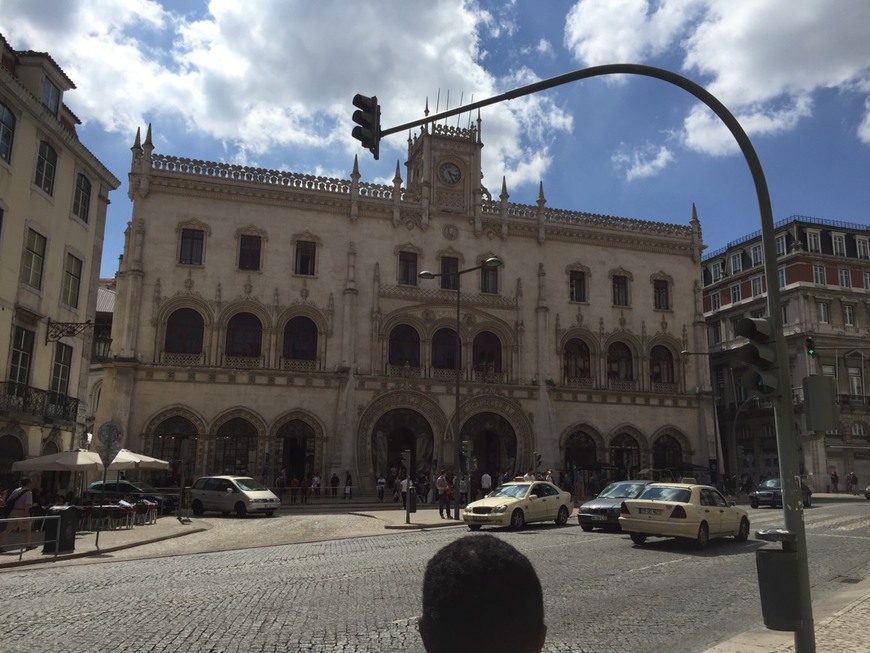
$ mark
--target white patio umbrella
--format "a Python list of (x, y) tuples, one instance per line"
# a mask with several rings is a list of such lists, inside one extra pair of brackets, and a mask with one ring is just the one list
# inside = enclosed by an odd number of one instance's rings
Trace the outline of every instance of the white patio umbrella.
[(170, 465), (169, 461), (162, 460), (142, 454), (136, 453), (127, 449), (121, 449), (115, 457), (108, 467), (108, 471), (118, 471), (130, 469), (168, 469)]
[(13, 462), (12, 471), (80, 471), (84, 472), (91, 471), (101, 471), (105, 468), (98, 453), (84, 450), (72, 450)]

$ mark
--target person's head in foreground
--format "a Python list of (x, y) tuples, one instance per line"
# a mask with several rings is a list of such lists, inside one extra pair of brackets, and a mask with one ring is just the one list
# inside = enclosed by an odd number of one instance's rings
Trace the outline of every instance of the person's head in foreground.
[(541, 584), (530, 561), (511, 545), (491, 535), (471, 535), (458, 540), (442, 548), (428, 563), (423, 580), (422, 613), (418, 624), (425, 649), (428, 653), (538, 653), (542, 650), (546, 634)]

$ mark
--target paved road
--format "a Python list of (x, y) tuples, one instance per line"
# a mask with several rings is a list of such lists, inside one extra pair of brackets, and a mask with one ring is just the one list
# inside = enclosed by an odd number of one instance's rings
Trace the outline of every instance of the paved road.
[[(132, 548), (128, 560), (11, 570), (0, 573), (0, 590), (17, 613), (0, 615), (0, 635), (4, 651), (300, 651), (327, 652), (422, 651), (416, 629), (422, 573), (428, 559), (441, 545), (469, 533), (460, 527), (335, 540), (336, 530), (350, 533), (368, 526), (363, 516), (307, 516), (305, 526), (295, 517), (266, 520), (215, 520), (216, 529), (200, 535), (151, 546), (163, 549), (148, 552)], [(529, 556), (544, 582), (548, 627), (547, 652), (650, 652), (697, 653), (761, 622), (753, 552), (761, 543), (715, 542), (705, 552), (669, 539), (634, 548), (624, 535), (582, 532), (575, 522), (565, 527), (534, 526), (520, 532), (495, 531)], [(827, 504), (806, 511), (814, 598), (833, 592), (850, 580), (867, 575), (870, 513), (863, 504)], [(134, 556), (172, 553), (171, 546), (214, 548), (276, 539), (292, 525), (296, 536), (319, 531), (325, 541), (138, 559)], [(783, 514), (778, 510), (752, 511), (753, 529), (781, 526)], [(468, 605), (468, 627), (496, 627), (474, 622), (474, 606)]]

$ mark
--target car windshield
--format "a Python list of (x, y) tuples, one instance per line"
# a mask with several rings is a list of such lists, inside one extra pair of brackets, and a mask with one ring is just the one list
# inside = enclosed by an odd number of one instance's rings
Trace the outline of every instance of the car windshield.
[(240, 489), (246, 491), (259, 491), (268, 490), (269, 488), (252, 478), (238, 478), (234, 481)]
[(149, 492), (156, 491), (156, 488), (144, 481), (137, 480), (135, 481), (127, 481), (132, 485), (140, 490)]
[(781, 488), (781, 480), (777, 478), (772, 478), (765, 481), (761, 483), (759, 487), (770, 489), (777, 489)]
[(497, 489), (488, 496), (492, 497), (503, 497), (520, 498), (525, 496), (530, 486), (529, 484), (513, 484), (511, 485), (503, 485), (496, 488)]
[(685, 488), (660, 486), (658, 487), (648, 487), (639, 497), (640, 500), (654, 500), (678, 502), (685, 503), (689, 503), (691, 496), (691, 490)]
[(614, 483), (607, 486), (598, 496), (598, 498), (636, 498), (647, 484), (643, 483)]

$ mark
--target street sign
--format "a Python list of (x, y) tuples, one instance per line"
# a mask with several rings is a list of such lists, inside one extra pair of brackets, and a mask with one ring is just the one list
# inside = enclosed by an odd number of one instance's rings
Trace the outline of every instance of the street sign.
[(121, 448), (122, 434), (122, 427), (116, 422), (113, 421), (102, 424), (98, 431), (97, 436), (99, 441), (98, 452), (105, 467), (109, 466)]

